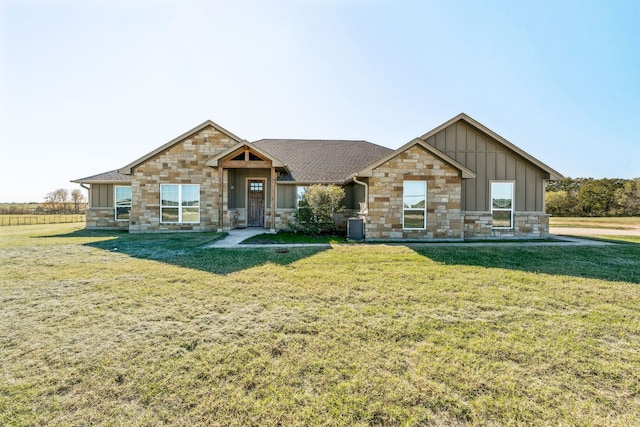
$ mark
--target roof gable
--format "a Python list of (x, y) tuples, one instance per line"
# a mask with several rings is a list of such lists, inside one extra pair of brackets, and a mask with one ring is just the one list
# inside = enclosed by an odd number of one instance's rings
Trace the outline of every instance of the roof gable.
[(221, 152), (206, 162), (206, 166), (217, 167), (221, 161), (226, 160), (227, 157), (231, 158), (236, 155), (247, 150), (250, 152), (255, 152), (258, 156), (266, 158), (272, 162), (273, 167), (286, 167), (285, 163), (280, 160), (259, 147), (245, 142), (241, 145), (234, 145)]
[[(467, 124), (490, 137), (505, 148), (531, 163), (548, 174), (550, 180), (555, 180), (563, 178), (563, 175), (518, 147), (490, 129), (480, 123), (464, 113), (461, 113), (418, 138), (425, 142), (430, 138), (458, 121), (463, 121)], [(427, 145), (431, 146), (428, 142)]]
[(357, 176), (367, 177), (371, 176), (373, 170), (409, 149), (417, 145), (421, 146), (425, 150), (446, 163), (447, 163), (459, 171), (462, 178), (475, 178), (477, 174), (447, 155), (421, 140), (421, 139), (416, 138), (406, 144), (357, 172)]
[(206, 120), (206, 121), (161, 146), (130, 163), (124, 167), (118, 170), (119, 173), (124, 174), (131, 174), (133, 168), (145, 162), (160, 153), (170, 148), (184, 140), (205, 129), (208, 127), (212, 127), (219, 132), (224, 134), (236, 142), (241, 142), (245, 141), (223, 128), (211, 120)]

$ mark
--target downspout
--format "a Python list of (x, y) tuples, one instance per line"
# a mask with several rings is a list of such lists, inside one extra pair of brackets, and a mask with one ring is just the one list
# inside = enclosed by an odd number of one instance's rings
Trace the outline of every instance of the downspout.
[(354, 174), (353, 177), (353, 181), (357, 184), (359, 184), (365, 187), (365, 207), (364, 211), (367, 212), (368, 212), (368, 194), (369, 190), (368, 185), (366, 182), (360, 181), (357, 178), (357, 174)]
[(87, 190), (87, 206), (88, 208), (92, 207), (91, 194), (90, 187), (83, 183), (80, 183), (80, 186), (83, 188)]

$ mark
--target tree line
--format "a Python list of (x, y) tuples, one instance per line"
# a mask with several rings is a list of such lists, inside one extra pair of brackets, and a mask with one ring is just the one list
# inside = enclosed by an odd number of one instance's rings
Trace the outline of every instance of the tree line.
[(0, 207), (0, 214), (84, 214), (86, 207), (86, 198), (80, 189), (75, 189), (71, 191), (63, 188), (60, 188), (46, 194), (43, 203), (7, 204)]
[(613, 216), (640, 216), (640, 178), (630, 179), (606, 178), (602, 179), (584, 178), (568, 178), (548, 182), (545, 199), (547, 212), (555, 216), (585, 216), (590, 217)]

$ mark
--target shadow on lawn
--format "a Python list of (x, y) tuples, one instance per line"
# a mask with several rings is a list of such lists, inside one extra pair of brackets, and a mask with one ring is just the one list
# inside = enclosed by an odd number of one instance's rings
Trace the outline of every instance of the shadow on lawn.
[(611, 281), (621, 281), (640, 284), (640, 245), (634, 244), (624, 244), (602, 247), (573, 246), (515, 247), (496, 246), (470, 247), (431, 247), (411, 248), (417, 253), (436, 262), (442, 263), (446, 265), (463, 265), (514, 270), (555, 275), (562, 275)]
[[(463, 265), (514, 270), (555, 275), (563, 275), (613, 281), (622, 281), (640, 284), (640, 245), (630, 243), (603, 247), (571, 246), (514, 247), (497, 244), (493, 246), (433, 246), (408, 247), (422, 256), (446, 265)], [(202, 246), (223, 237), (224, 233), (165, 233), (131, 234), (125, 231), (100, 231), (83, 229), (71, 233), (46, 237), (87, 238), (91, 241), (82, 244), (110, 252), (118, 252), (135, 258), (158, 261), (182, 267), (196, 269), (216, 274), (227, 274), (270, 263), (281, 265), (286, 265), (328, 250), (324, 247), (301, 247), (286, 249), (269, 247), (259, 248), (218, 249), (204, 248)], [(355, 245), (353, 250), (358, 250), (369, 245)]]
[(226, 233), (207, 232), (197, 233), (154, 233), (132, 234), (122, 231), (88, 230), (84, 229), (67, 234), (48, 236), (46, 237), (95, 238), (95, 240), (82, 245), (112, 252), (122, 253), (135, 258), (158, 261), (182, 267), (196, 269), (217, 274), (227, 274), (270, 263), (281, 265), (287, 265), (302, 259), (319, 253), (327, 249), (322, 247), (296, 248), (287, 249), (268, 247), (255, 249), (243, 248), (236, 249), (230, 248), (211, 249), (202, 246), (224, 237)]

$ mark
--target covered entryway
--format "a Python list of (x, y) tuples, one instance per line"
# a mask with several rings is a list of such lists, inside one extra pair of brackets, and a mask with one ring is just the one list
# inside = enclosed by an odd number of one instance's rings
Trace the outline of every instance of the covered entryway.
[(258, 148), (247, 143), (232, 146), (207, 161), (206, 165), (217, 169), (218, 197), (217, 207), (218, 211), (218, 231), (226, 231), (237, 228), (252, 227), (268, 228), (275, 233), (276, 211), (276, 185), (278, 173), (283, 172), (288, 173), (287, 165)]
[(247, 183), (248, 190), (247, 213), (247, 226), (252, 227), (264, 227), (265, 207), (265, 190), (266, 184), (264, 179), (249, 179)]

